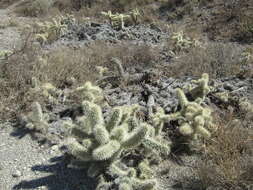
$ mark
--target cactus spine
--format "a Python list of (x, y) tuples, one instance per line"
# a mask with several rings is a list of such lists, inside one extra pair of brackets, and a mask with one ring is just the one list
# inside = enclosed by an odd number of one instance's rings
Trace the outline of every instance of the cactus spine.
[[(114, 161), (118, 159), (120, 155), (123, 150), (127, 150), (139, 145), (145, 137), (148, 130), (146, 125), (141, 123), (137, 123), (131, 126), (128, 121), (134, 117), (135, 117), (136, 106), (129, 106), (117, 107), (113, 109), (110, 117), (107, 122), (103, 117), (101, 107), (89, 101), (85, 101), (81, 104), (85, 115), (77, 119), (77, 122), (67, 123), (72, 129), (72, 135), (75, 137), (67, 144), (71, 154), (79, 161), (83, 164), (88, 162), (92, 163), (88, 170), (90, 174), (94, 175), (98, 174), (104, 170)], [(96, 163), (100, 163), (100, 171), (93, 170), (93, 168), (98, 169), (93, 164)], [(136, 126), (133, 129), (132, 126)]]

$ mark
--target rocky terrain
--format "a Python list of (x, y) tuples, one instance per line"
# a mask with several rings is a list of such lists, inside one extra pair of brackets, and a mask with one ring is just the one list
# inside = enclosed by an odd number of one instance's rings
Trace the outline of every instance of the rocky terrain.
[[(133, 185), (129, 188), (135, 190), (148, 189), (166, 190), (193, 189), (238, 189), (253, 190), (252, 174), (253, 170), (252, 158), (253, 148), (253, 32), (252, 24), (247, 19), (251, 18), (252, 3), (243, 0), (238, 7), (238, 2), (226, 3), (220, 0), (191, 2), (186, 0), (169, 2), (151, 1), (146, 4), (130, 4), (126, 6), (121, 0), (119, 4), (108, 4), (95, 1), (84, 5), (78, 1), (72, 4), (55, 1), (51, 8), (46, 4), (35, 3), (36, 7), (31, 9), (32, 3), (28, 1), (4, 1), (0, 10), (0, 146), (0, 189), (89, 190), (128, 190), (127, 180), (135, 180), (142, 185)], [(92, 176), (87, 169), (69, 167), (75, 157), (80, 156), (69, 143), (69, 137), (78, 139), (72, 128), (79, 124), (82, 116), (89, 118), (89, 109), (85, 110), (83, 101), (100, 106), (103, 119), (108, 122), (114, 109), (118, 108), (124, 110), (126, 106), (138, 105), (138, 111), (134, 112), (133, 124), (136, 128), (145, 124), (157, 127), (154, 118), (158, 117), (163, 127), (157, 138), (170, 147), (169, 155), (158, 151), (159, 147), (153, 147), (154, 155), (147, 154), (145, 147), (145, 139), (132, 149), (127, 149), (120, 152), (116, 160), (98, 175)], [(178, 95), (178, 89), (182, 89), (188, 101), (199, 105), (198, 109), (202, 109), (205, 119), (211, 117), (216, 130), (210, 132), (208, 139), (201, 138), (195, 143), (180, 133), (181, 122), (189, 119), (185, 115), (182, 97)], [(128, 13), (134, 6), (142, 9), (138, 22), (114, 26), (112, 22), (96, 12), (109, 10)], [(138, 167), (143, 162), (148, 160), (156, 186), (152, 185), (149, 175), (145, 176), (149, 169), (143, 170)], [(185, 118), (162, 120), (178, 112)], [(196, 98), (193, 89), (203, 90), (200, 100)], [(226, 33), (222, 23), (231, 30), (231, 34)], [(114, 164), (118, 166), (119, 175), (113, 171)], [(241, 33), (236, 32), (238, 21), (241, 27)], [(102, 167), (103, 160), (93, 162)], [(209, 108), (213, 111), (211, 115), (204, 113)], [(135, 169), (137, 174), (131, 174), (131, 168)], [(91, 82), (95, 86), (89, 86), (87, 81)], [(85, 162), (86, 165), (92, 165), (92, 162)], [(227, 20), (219, 18), (225, 15)], [(238, 14), (242, 10), (246, 14)], [(78, 141), (83, 146), (84, 141)], [(121, 169), (129, 173), (120, 172)]]

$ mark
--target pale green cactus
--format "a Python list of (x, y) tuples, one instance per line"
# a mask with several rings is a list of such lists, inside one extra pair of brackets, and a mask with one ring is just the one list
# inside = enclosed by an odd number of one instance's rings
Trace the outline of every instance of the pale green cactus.
[(162, 130), (163, 130), (165, 119), (163, 118), (165, 115), (164, 111), (163, 109), (159, 107), (157, 110), (157, 111), (154, 115), (152, 112), (151, 116), (151, 120), (152, 126), (148, 124), (146, 124), (149, 130), (148, 129), (147, 137), (143, 140), (142, 144), (146, 149), (146, 153), (147, 151), (148, 155), (154, 155), (154, 154), (158, 155), (162, 154), (165, 155), (169, 155), (169, 154), (171, 150), (171, 141), (168, 139), (164, 139)]
[(32, 111), (28, 114), (27, 118), (27, 122), (26, 127), (30, 129), (38, 131), (45, 132), (47, 131), (49, 125), (48, 124), (47, 119), (48, 121), (48, 116), (45, 114), (43, 114), (41, 106), (38, 102), (34, 102), (31, 106)]
[(223, 102), (227, 103), (229, 100), (229, 93), (227, 92), (218, 92), (214, 94), (214, 96)]
[(97, 86), (93, 85), (92, 84), (92, 83), (88, 81), (84, 85), (77, 88), (72, 92), (70, 93), (75, 94), (77, 94), (81, 99), (82, 100), (86, 100), (95, 103), (102, 103), (104, 100), (103, 92), (101, 88)]
[(10, 55), (13, 54), (13, 51), (9, 50), (0, 50), (0, 60), (3, 59), (4, 59)]
[(123, 14), (117, 13), (113, 14), (111, 11), (105, 12), (101, 12), (102, 15), (107, 17), (109, 19), (110, 23), (113, 27), (117, 27), (121, 29), (123, 29), (125, 27), (125, 23), (128, 22), (128, 23), (132, 23), (136, 24), (138, 22), (138, 18), (140, 15), (140, 13), (138, 9), (134, 9), (128, 14)]
[[(120, 162), (114, 162), (109, 168), (107, 172), (107, 173), (115, 178), (113, 184), (118, 187), (119, 190), (155, 190), (157, 186), (157, 180), (154, 178), (153, 173), (154, 173), (152, 169), (151, 169), (147, 160), (143, 160), (136, 168), (128, 168), (124, 167), (124, 169), (120, 167)], [(102, 187), (107, 183), (109, 183), (104, 180), (101, 180), (99, 186)]]
[(38, 81), (36, 77), (32, 77), (31, 82), (31, 87), (28, 92), (28, 94), (34, 94), (41, 95), (47, 99), (50, 103), (54, 104), (58, 103), (58, 98), (62, 93), (62, 91), (58, 89), (53, 85), (50, 83), (42, 83), (42, 84)]
[[(193, 80), (191, 81), (192, 83), (197, 85), (196, 87), (192, 88), (191, 88), (189, 92), (194, 99), (194, 100), (203, 102), (207, 94), (211, 91), (211, 87), (208, 85), (209, 81), (209, 75), (207, 73), (203, 73), (201, 78), (197, 80)], [(199, 100), (195, 100), (198, 98), (199, 98)]]
[(65, 17), (63, 17), (59, 16), (52, 19), (52, 21), (41, 22), (35, 23), (38, 25), (36, 26), (38, 31), (35, 35), (35, 39), (41, 43), (41, 44), (50, 43), (56, 40), (67, 31), (67, 26), (64, 22)]
[(207, 139), (211, 137), (211, 133), (207, 130), (212, 128), (213, 126), (212, 120), (211, 111), (209, 108), (205, 108), (200, 105), (200, 104), (196, 102), (192, 102), (188, 101), (184, 93), (181, 89), (177, 89), (177, 92), (181, 109), (179, 112), (169, 116), (168, 118), (171, 120), (179, 120), (180, 127), (179, 128), (179, 132), (183, 135), (187, 136), (191, 136), (195, 139), (198, 135), (200, 135)]
[(92, 177), (96, 176), (103, 171), (114, 161), (118, 159), (121, 154), (123, 150), (131, 149), (139, 145), (143, 140), (146, 136), (148, 129), (146, 125), (142, 123), (137, 123), (135, 118), (135, 114), (136, 106), (130, 106), (120, 107), (114, 108), (110, 117), (107, 121), (103, 118), (101, 107), (89, 101), (84, 101), (82, 104), (83, 111), (85, 116), (79, 117), (75, 123), (71, 122), (66, 123), (71, 129), (71, 133), (74, 137), (68, 142), (69, 153), (73, 155), (76, 159), (72, 164), (78, 163), (77, 167), (84, 165), (89, 165), (88, 174)]
[(251, 103), (246, 99), (240, 99), (239, 102), (239, 106), (241, 110), (247, 113), (253, 113), (253, 104)]
[(177, 120), (179, 124), (178, 130), (180, 134), (186, 137), (191, 141), (189, 142), (197, 141), (200, 135), (201, 136), (207, 139), (211, 137), (211, 133), (215, 128), (212, 119), (212, 114), (211, 116), (212, 110), (207, 107), (203, 107), (201, 104), (210, 90), (210, 88), (208, 85), (208, 74), (203, 74), (201, 79), (192, 82), (197, 83), (197, 86), (189, 90), (190, 95), (193, 97), (194, 101), (189, 101), (184, 93), (181, 89), (177, 89), (177, 96), (179, 100), (180, 107), (180, 111), (170, 114), (166, 114), (162, 108), (158, 108), (158, 112), (152, 116), (153, 125), (157, 127), (156, 131), (160, 131), (165, 122), (168, 122), (173, 120)]
[(178, 31), (180, 32), (174, 32), (171, 38), (175, 43), (175, 50), (178, 51), (182, 50), (186, 50), (192, 47), (201, 47), (201, 43), (197, 40), (196, 39), (192, 39), (189, 37), (185, 35), (183, 31)]

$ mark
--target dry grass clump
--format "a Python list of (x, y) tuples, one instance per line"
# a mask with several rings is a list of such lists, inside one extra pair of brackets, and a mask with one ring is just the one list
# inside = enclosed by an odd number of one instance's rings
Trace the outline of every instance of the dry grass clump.
[(147, 68), (152, 66), (156, 63), (158, 55), (157, 49), (153, 49), (145, 45), (136, 46), (127, 44), (115, 45), (109, 45), (104, 42), (96, 42), (86, 47), (75, 49), (66, 47), (62, 47), (43, 54), (41, 49), (31, 44), (29, 44), (21, 51), (13, 55), (8, 59), (6, 64), (1, 64), (1, 72), (2, 70), (0, 88), (2, 93), (0, 94), (1, 112), (6, 117), (10, 112), (12, 116), (18, 115), (21, 112), (25, 112), (32, 101), (37, 100), (43, 104), (44, 100), (39, 97), (32, 97), (32, 95), (26, 95), (31, 85), (31, 78), (36, 77), (41, 83), (49, 82), (59, 88), (63, 88), (68, 87), (71, 78), (75, 79), (75, 85), (81, 85), (88, 80), (92, 82), (98, 79), (98, 73), (95, 66), (102, 66), (107, 67), (112, 71), (116, 71), (116, 66), (111, 61), (112, 56), (121, 59), (124, 68), (130, 68), (134, 66), (141, 69)]
[(203, 73), (207, 73), (213, 78), (225, 77), (234, 75), (238, 75), (251, 76), (252, 74), (252, 63), (248, 62), (249, 63), (242, 62), (243, 58), (243, 48), (237, 44), (233, 44), (229, 43), (226, 44), (222, 43), (209, 43), (202, 47), (196, 47), (189, 50), (188, 53), (184, 54), (173, 59), (173, 64), (166, 66), (168, 68), (162, 68), (165, 70), (165, 74), (171, 76), (171, 75), (176, 77), (179, 76), (199, 76)]
[(231, 115), (228, 119), (228, 121), (220, 120), (218, 127), (218, 129), (213, 136), (212, 140), (206, 144), (206, 151), (204, 157), (200, 166), (198, 169), (198, 175), (200, 179), (204, 189), (208, 188), (213, 189), (218, 188), (231, 189), (235, 189), (240, 187), (242, 189), (248, 189), (252, 188), (253, 184), (253, 162), (252, 158), (253, 154), (253, 133), (252, 129), (243, 127), (240, 120), (235, 121)]
[(253, 1), (246, 0), (242, 0), (238, 1), (234, 0), (224, 2), (223, 0), (214, 0), (213, 4), (214, 8), (211, 12), (211, 16), (207, 20), (206, 27), (205, 27), (208, 34), (211, 39), (218, 40), (222, 39), (223, 40), (229, 40), (241, 42), (245, 43), (249, 43), (253, 42)]
[(77, 50), (64, 47), (58, 49), (50, 52), (44, 60), (44, 64), (39, 70), (41, 74), (40, 74), (39, 78), (44, 81), (52, 83), (58, 87), (64, 86), (65, 82), (72, 77), (76, 79), (77, 84), (81, 84), (88, 80), (94, 82), (97, 78), (96, 66), (100, 66), (107, 67), (112, 71), (116, 71), (116, 65), (113, 64), (111, 60), (112, 57), (116, 57), (120, 59), (123, 63), (123, 67), (128, 68), (135, 67), (143, 69), (153, 66), (156, 62), (158, 58), (158, 53), (156, 49), (153, 49), (146, 45), (142, 45), (138, 46), (126, 44), (116, 45), (110, 45), (100, 41), (98, 41), (86, 47)]
[(24, 43), (23, 47), (19, 50), (15, 50), (13, 55), (12, 55), (4, 62), (0, 64), (0, 92), (1, 90), (0, 97), (0, 118), (6, 118), (15, 117), (17, 112), (18, 113), (25, 109), (29, 102), (29, 97), (25, 96), (26, 93), (30, 87), (29, 81), (33, 74), (37, 57), (40, 53), (41, 49), (37, 46), (32, 45), (30, 38), (27, 38)]
[(15, 11), (17, 13), (24, 16), (38, 17), (39, 16), (46, 15), (49, 11), (53, 4), (53, 0), (27, 0), (23, 1), (16, 6)]
[(14, 3), (20, 1), (18, 0), (1, 0), (0, 8), (6, 8)]

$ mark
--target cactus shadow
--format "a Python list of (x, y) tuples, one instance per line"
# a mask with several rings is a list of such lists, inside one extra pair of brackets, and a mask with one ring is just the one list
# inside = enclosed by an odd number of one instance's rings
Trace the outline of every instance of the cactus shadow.
[(19, 139), (21, 139), (27, 135), (29, 135), (31, 132), (31, 130), (26, 128), (20, 128), (19, 126), (15, 126), (14, 125), (13, 130), (10, 134), (10, 136), (17, 137)]
[(56, 157), (52, 158), (48, 161), (53, 164), (43, 165), (36, 165), (32, 167), (32, 171), (38, 173), (48, 173), (49, 175), (35, 179), (23, 181), (16, 185), (12, 188), (13, 190), (30, 189), (37, 189), (41, 187), (42, 187), (48, 190), (86, 190), (95, 189), (95, 184), (96, 186), (95, 180), (92, 179), (88, 177), (87, 178), (86, 171), (82, 170), (73, 169), (67, 168), (67, 165), (68, 161), (65, 156), (59, 156), (61, 157)]

